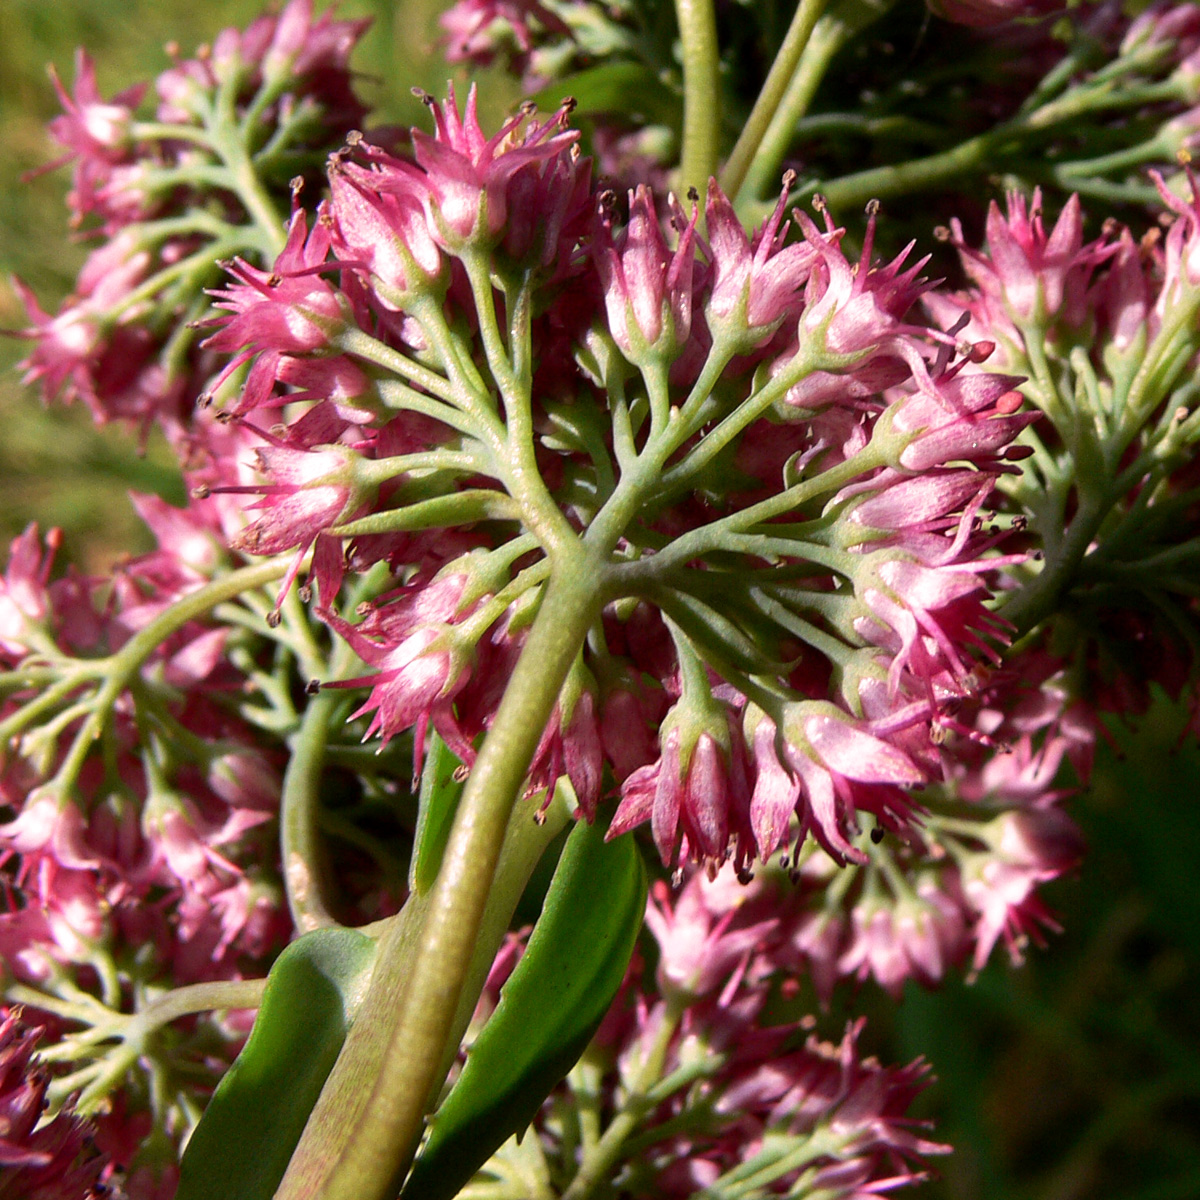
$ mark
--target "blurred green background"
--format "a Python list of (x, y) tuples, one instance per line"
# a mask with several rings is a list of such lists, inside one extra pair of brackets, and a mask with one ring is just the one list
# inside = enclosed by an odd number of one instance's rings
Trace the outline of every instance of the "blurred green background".
[[(1016, 971), (998, 959), (972, 984), (955, 980), (934, 994), (910, 986), (900, 1007), (866, 989), (820, 1022), (833, 1035), (845, 1014), (866, 1009), (870, 1018), (866, 1044), (886, 1060), (928, 1055), (940, 1080), (920, 1105), (957, 1152), (939, 1163), (943, 1175), (920, 1194), (950, 1200), (1195, 1200), (1200, 1191), (1200, 828), (1197, 818), (1200, 766), (1194, 731), (1180, 738), (1187, 715), (1163, 703), (1136, 733), (1117, 728), (1111, 746), (1102, 747), (1093, 785), (1071, 803), (1091, 846), (1083, 873), (1047, 890), (1066, 930)], [(87, 249), (65, 237), (66, 170), (22, 182), (20, 176), (56, 157), (43, 126), (59, 110), (44, 68), (51, 61), (70, 81), (74, 46), (86, 46), (97, 61), (102, 95), (152, 76), (167, 63), (162, 46), (173, 39), (187, 52), (226, 24), (245, 24), (260, 10), (255, 0), (59, 0), (0, 0), (0, 275), (20, 274), (51, 309), (66, 293)], [(145, 545), (125, 495), (128, 486), (150, 490), (170, 480), (171, 461), (152, 440), (145, 454), (117, 429), (96, 431), (82, 408), (47, 410), (22, 388), (14, 368), (22, 344), (3, 338), (0, 347), (0, 530), (6, 542), (31, 520), (66, 531), (64, 558), (90, 571)], [(378, 107), (377, 121), (420, 120), (412, 85), (440, 93), (449, 72), (437, 57), (435, 1), (346, 0), (343, 16), (373, 15), (375, 23), (356, 59), (364, 96)], [(6, 282), (0, 281), (0, 328), (20, 327), (23, 310)], [(509, 83), (485, 80), (485, 98), (502, 105), (513, 96)]]

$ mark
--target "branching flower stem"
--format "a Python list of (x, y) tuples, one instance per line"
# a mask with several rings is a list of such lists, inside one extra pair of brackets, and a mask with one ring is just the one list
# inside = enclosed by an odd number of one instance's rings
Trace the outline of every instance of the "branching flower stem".
[(830, 65), (841, 48), (868, 25), (882, 17), (894, 6), (895, 0), (835, 0), (832, 9), (826, 11), (814, 25), (781, 99), (763, 133), (756, 152), (749, 161), (734, 201), (740, 214), (752, 226), (762, 219), (757, 212), (758, 203), (777, 186), (782, 164), (793, 139), (797, 123), (807, 112), (814, 96)]
[[(133, 1013), (114, 1012), (89, 996), (87, 1005), (67, 1003), (20, 984), (9, 986), (8, 999), (52, 1012), (65, 1019), (84, 1023), (88, 1028), (40, 1051), (44, 1061), (76, 1061), (94, 1052), (101, 1057), (56, 1083), (74, 1082), (61, 1091), (64, 1097), (74, 1090), (74, 1083), (86, 1081), (87, 1086), (75, 1102), (75, 1109), (83, 1115), (99, 1110), (108, 1094), (145, 1053), (148, 1039), (161, 1027), (184, 1016), (216, 1010), (253, 1009), (260, 1005), (267, 982), (265, 978), (199, 983), (172, 989)], [(115, 1041), (121, 1044), (109, 1050), (100, 1044)]]

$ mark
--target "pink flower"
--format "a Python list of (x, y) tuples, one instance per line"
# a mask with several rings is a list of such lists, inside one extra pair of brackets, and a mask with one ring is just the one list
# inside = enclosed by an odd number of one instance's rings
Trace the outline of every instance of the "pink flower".
[(369, 698), (350, 718), (374, 712), (364, 738), (378, 733), (385, 742), (398, 733), (417, 725), (417, 745), (423, 745), (425, 729), (430, 719), (454, 751), (469, 762), (474, 756), (469, 740), (464, 744), (451, 710), (452, 700), (470, 679), (474, 656), (473, 645), (455, 633), (454, 625), (422, 624), (406, 634), (392, 634), (375, 624), (370, 633), (384, 637), (382, 641), (363, 633), (363, 626), (353, 626), (331, 612), (318, 609), (318, 615), (349, 642), (363, 660), (379, 668), (378, 675), (323, 683), (322, 687), (354, 687), (373, 684)]
[(871, 976), (896, 999), (900, 998), (905, 980), (912, 978), (927, 987), (936, 985), (950, 966), (963, 956), (969, 942), (961, 904), (941, 889), (931, 876), (920, 885), (917, 894), (893, 902), (883, 897), (865, 897), (853, 909), (850, 943), (836, 964), (840, 973), (864, 979)]
[(928, 259), (922, 259), (906, 270), (901, 270), (911, 248), (911, 244), (885, 266), (872, 264), (876, 214), (872, 208), (858, 263), (851, 265), (839, 246), (841, 232), (830, 227), (823, 234), (806, 214), (796, 211), (795, 217), (815, 258), (805, 289), (805, 304), (798, 327), (799, 347), (802, 354), (814, 343), (824, 355), (845, 358), (847, 367), (858, 366), (883, 349), (891, 347), (902, 334), (929, 332), (903, 323), (903, 317), (930, 285), (917, 277)]
[(146, 90), (146, 84), (136, 85), (117, 95), (110, 101), (103, 101), (98, 92), (94, 63), (83, 50), (77, 50), (75, 60), (75, 81), (72, 94), (68, 94), (52, 67), (51, 78), (65, 112), (49, 121), (49, 131), (54, 138), (82, 159), (89, 160), (97, 159), (106, 164), (122, 161), (130, 147), (130, 130), (136, 109)]
[(428, 226), (423, 203), (425, 192), (423, 177), (413, 165), (387, 157), (369, 169), (335, 158), (329, 166), (331, 197), (327, 212), (335, 232), (334, 251), (338, 258), (368, 270), (375, 281), (374, 296), (388, 310), (399, 311), (405, 293), (434, 285), (443, 278), (444, 266), (441, 252)]
[[(262, 18), (273, 23), (270, 42), (262, 52), (263, 77), (289, 76), (299, 80), (324, 76), (324, 86), (329, 87), (331, 76), (335, 78), (348, 74), (350, 54), (371, 23), (370, 18), (342, 21), (333, 20), (333, 8), (326, 10), (314, 21), (314, 0), (289, 0), (278, 16)], [(243, 43), (249, 39), (249, 29)]]
[(867, 641), (888, 650), (893, 659), (888, 668), (888, 686), (893, 695), (899, 694), (901, 673), (909, 671), (925, 683), (931, 697), (937, 693), (933, 682), (945, 672), (967, 690), (974, 664), (966, 653), (969, 646), (998, 662), (995, 643), (1007, 641), (1008, 626), (985, 605), (989, 593), (979, 576), (1001, 564), (994, 559), (929, 567), (903, 558), (884, 558), (878, 562), (867, 562), (854, 578), (854, 589), (868, 612), (854, 621), (854, 629)]
[(446, 32), (446, 59), (451, 62), (467, 61), (479, 66), (487, 66), (494, 60), (499, 40), (497, 26), (510, 35), (522, 52), (527, 53), (533, 46), (535, 25), (542, 31), (566, 37), (572, 37), (570, 29), (558, 15), (537, 0), (460, 0), (440, 15), (439, 24)]
[(1164, 276), (1156, 308), (1160, 320), (1171, 304), (1175, 303), (1181, 292), (1187, 295), (1200, 285), (1200, 187), (1193, 172), (1187, 167), (1187, 176), (1192, 195), (1190, 203), (1175, 195), (1166, 185), (1161, 175), (1155, 170), (1151, 174), (1165, 207), (1176, 215), (1166, 237)]
[[(204, 342), (205, 347), (226, 352), (247, 348), (291, 354), (307, 354), (328, 349), (332, 336), (347, 323), (347, 306), (332, 286), (319, 277), (326, 268), (331, 236), (326, 224), (318, 220), (309, 234), (306, 213), (300, 208), (292, 214), (287, 242), (270, 271), (261, 270), (238, 258), (227, 268), (237, 282), (212, 294), (218, 297), (217, 305), (233, 314), (214, 319), (223, 327)], [(234, 361), (240, 364), (247, 358), (245, 354)]]
[[(672, 904), (669, 888), (662, 880), (653, 885), (645, 916), (646, 924), (658, 943), (660, 952), (657, 978), (664, 995), (686, 995), (692, 998), (701, 998), (731, 982), (731, 975), (740, 978), (753, 952), (762, 947), (775, 931), (778, 922), (773, 919), (747, 922), (736, 905), (727, 907), (710, 903), (709, 893), (715, 886), (702, 872), (693, 873)], [(734, 877), (728, 865), (718, 878), (726, 883)]]
[(510, 195), (520, 174), (545, 172), (555, 158), (568, 154), (580, 135), (563, 127), (569, 109), (563, 108), (547, 122), (531, 124), (521, 136), (520, 129), (527, 119), (525, 110), (508, 120), (494, 136), (486, 139), (478, 123), (475, 91), (472, 87), (464, 116), (460, 116), (452, 88), (444, 105), (427, 100), (436, 124), (435, 136), (413, 131), (416, 159), (425, 172), (425, 203), (431, 233), (447, 250), (455, 250), (474, 238), (490, 243), (500, 239), (510, 218)]
[[(63, 158), (41, 169), (50, 170), (72, 161), (76, 163), (69, 202), (77, 224), (90, 212), (109, 208), (102, 197), (127, 170), (134, 151), (132, 131), (136, 111), (146, 90), (146, 84), (135, 85), (106, 101), (99, 96), (93, 61), (81, 50), (77, 50), (75, 61), (75, 81), (72, 93), (68, 94), (54, 69), (49, 71), (65, 113), (49, 121), (49, 133), (70, 152)], [(135, 200), (133, 206), (135, 214), (140, 215), (143, 205)]]
[(800, 702), (786, 705), (782, 735), (778, 737), (772, 720), (761, 716), (753, 733), (757, 778), (750, 804), (750, 819), (760, 857), (765, 860), (787, 837), (793, 811), (800, 817), (799, 841), (810, 831), (835, 861), (866, 862), (866, 855), (847, 841), (856, 831), (854, 815), (861, 807), (875, 812), (891, 824), (907, 816), (909, 805), (901, 789), (926, 783), (926, 776), (901, 749), (874, 735), (848, 715), (823, 702)]
[(637, 769), (649, 765), (657, 756), (653, 727), (657, 726), (665, 705), (657, 703), (645, 686), (631, 677), (605, 691), (600, 714), (600, 735), (605, 758), (620, 783)]
[(25, 383), (38, 382), (47, 400), (64, 393), (66, 400), (83, 397), (98, 420), (109, 419), (111, 406), (138, 373), (155, 347), (149, 332), (134, 322), (138, 311), (124, 307), (128, 297), (148, 272), (152, 260), (133, 234), (121, 234), (91, 253), (79, 276), (76, 292), (53, 317), (42, 310), (31, 292), (17, 280), (16, 285), (32, 324), (17, 335), (34, 343), (33, 351), (22, 362)]
[(622, 784), (622, 797), (607, 834), (608, 840), (648, 820), (663, 863), (669, 866), (676, 858), (677, 844), (682, 833), (688, 856), (698, 862), (707, 862), (713, 870), (727, 859), (731, 838), (736, 839), (739, 862), (746, 854), (749, 833), (747, 803), (750, 791), (744, 745), (739, 735), (720, 743), (707, 729), (695, 736), (690, 746), (685, 745), (682, 719), (673, 723), (664, 722), (661, 757), (656, 763), (634, 771)]
[(275, 554), (294, 548), (298, 550), (282, 581), (278, 595), (277, 608), (292, 586), (308, 549), (315, 544), (312, 569), (323, 603), (330, 604), (340, 587), (345, 569), (340, 541), (326, 531), (362, 513), (376, 493), (373, 482), (363, 479), (358, 464), (360, 456), (347, 446), (331, 445), (309, 450), (276, 445), (256, 449), (260, 469), (273, 482), (256, 486), (232, 485), (200, 490), (205, 497), (215, 492), (259, 494), (262, 498), (249, 507), (265, 512), (231, 539), (231, 548), (258, 555)]
[(689, 338), (691, 323), (695, 214), (681, 235), (674, 254), (667, 249), (649, 188), (640, 185), (630, 196), (630, 212), (627, 227), (613, 239), (611, 206), (603, 206), (597, 224), (596, 263), (608, 316), (608, 329), (625, 355), (637, 363), (646, 355), (675, 354)]
[(800, 292), (820, 254), (810, 241), (785, 245), (787, 228), (781, 228), (788, 190), (785, 186), (775, 211), (752, 239), (748, 238), (734, 208), (715, 181), (710, 179), (705, 209), (713, 276), (705, 311), (710, 330), (725, 330), (737, 340), (757, 344), (764, 340), (790, 312), (798, 312), (801, 304)]
[(1036, 887), (1063, 874), (1078, 864), (1084, 848), (1078, 829), (1060, 809), (1051, 806), (1003, 813), (980, 833), (987, 849), (966, 855), (961, 863), (962, 889), (970, 908), (978, 915), (973, 933), (976, 945), (973, 966), (981, 970), (1002, 934), (1014, 962), (1021, 962), (1024, 941), (1030, 936), (1038, 939), (1037, 924), (1058, 928), (1047, 908), (1033, 892)]
[(564, 774), (570, 782), (582, 816), (590, 822), (594, 820), (602, 786), (603, 753), (596, 713), (596, 701), (593, 691), (583, 689), (578, 691), (567, 718), (563, 720), (564, 700), (561, 696), (541, 738), (528, 772), (530, 791), (546, 790), (546, 805), (550, 803), (558, 779)]
[(1013, 389), (1020, 380), (1011, 376), (953, 370), (931, 380), (931, 386), (894, 402), (891, 429), (895, 435), (911, 435), (898, 457), (899, 465), (908, 471), (920, 471), (958, 460), (967, 460), (982, 468), (991, 465), (1004, 453), (1024, 427), (1038, 419), (1038, 412), (1017, 413), (1023, 398)]
[(1035, 189), (1031, 203), (1015, 190), (1008, 195), (1008, 218), (1003, 217), (994, 200), (989, 207), (987, 221), (987, 254), (969, 248), (964, 241), (960, 223), (953, 221), (954, 241), (961, 254), (966, 271), (988, 297), (994, 301), (1019, 325), (1042, 326), (1061, 317), (1072, 327), (1079, 325), (1086, 302), (1085, 292), (1093, 268), (1112, 252), (1102, 239), (1084, 246), (1082, 209), (1077, 195), (1071, 196), (1047, 238), (1042, 222), (1040, 189)]
[(30, 650), (39, 633), (44, 631), (49, 612), (48, 581), (55, 554), (61, 542), (61, 532), (53, 528), (46, 536), (44, 553), (36, 524), (31, 524), (11, 544), (8, 564), (0, 581), (0, 652), (19, 660)]

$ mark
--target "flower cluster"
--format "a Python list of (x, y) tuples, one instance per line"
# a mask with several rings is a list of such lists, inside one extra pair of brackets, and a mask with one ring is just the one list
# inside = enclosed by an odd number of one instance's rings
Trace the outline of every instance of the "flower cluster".
[(226, 29), (193, 59), (178, 59), (154, 81), (158, 104), (152, 116), (140, 113), (148, 86), (139, 84), (106, 101), (98, 92), (93, 63), (80, 51), (71, 93), (54, 78), (65, 111), (49, 128), (68, 153), (53, 166), (72, 163), (72, 224), (105, 240), (87, 258), (71, 295), (56, 314), (46, 314), (26, 288), (21, 288), (32, 326), (23, 334), (35, 343), (24, 364), (27, 382), (37, 382), (46, 397), (82, 398), (98, 421), (122, 419), (147, 431), (158, 423), (178, 445), (185, 436), (184, 425), (218, 363), (199, 351), (189, 325), (208, 308), (202, 290), (220, 279), (214, 260), (237, 253), (273, 258), (281, 246), (276, 208), (293, 187), (312, 177), (325, 147), (362, 121), (365, 111), (351, 92), (348, 59), (367, 22), (314, 17), (312, 0), (291, 0), (279, 14), (259, 18), (245, 31)]
[[(0, 716), (6, 750), (0, 774), (0, 847), (6, 902), (0, 921), (0, 944), (13, 998), (66, 1019), (100, 1026), (165, 985), (255, 975), (284, 942), (290, 930), (274, 863), (281, 760), (235, 703), (248, 687), (245, 639), (207, 619), (174, 620), (176, 606), (201, 593), (225, 555), (212, 529), (153, 498), (143, 498), (139, 512), (159, 537), (159, 550), (123, 565), (111, 580), (68, 575), (49, 580), (56, 538), (42, 543), (33, 527), (16, 540), (0, 589), (0, 668), (6, 689)], [(207, 1021), (168, 1052), (179, 1063), (206, 1064), (199, 1082), (245, 1033), (235, 1025)], [(111, 1162), (126, 1168), (137, 1148), (146, 1099), (136, 1087), (129, 1104), (100, 1118)], [(152, 1098), (156, 1123), (178, 1139), (194, 1121), (194, 1087), (183, 1074)], [(80, 1110), (94, 1113), (117, 1079), (105, 1077), (104, 1050), (92, 1048), (99, 1059), (73, 1077), (73, 1088), (86, 1084)]]
[[(1006, 467), (1005, 450), (1035, 414), (1015, 412), (1012, 378), (963, 372), (992, 351), (981, 341), (954, 362), (955, 341), (904, 319), (926, 287), (902, 258), (876, 265), (869, 240), (855, 263), (841, 251), (842, 230), (798, 215), (799, 242), (787, 243), (783, 204), (751, 241), (714, 184), (703, 207), (711, 242), (696, 238), (697, 207), (669, 249), (648, 190), (632, 195), (625, 229), (614, 232), (615, 198), (602, 192), (588, 211), (588, 173), (559, 117), (522, 127), (520, 117), (486, 139), (470, 100), (463, 116), (452, 99), (434, 109), (436, 135), (415, 134), (411, 161), (358, 142), (330, 160), (331, 194), (308, 233), (302, 214), (270, 276), (244, 267), (220, 296), (229, 312), (209, 346), (258, 353), (235, 413), (243, 419), (301, 398), (310, 404), (261, 450), (263, 512), (235, 543), (256, 552), (311, 548), (323, 618), (380, 671), (365, 709), (382, 738), (432, 723), (466, 762), (500, 699), (495, 681), (517, 654), (547, 577), (548, 528), (602, 528), (645, 463), (660, 463), (635, 525), (614, 529), (610, 539), (631, 582), (574, 669), (539, 759), (558, 763), (539, 784), (567, 774), (585, 815), (596, 811), (604, 756), (623, 792), (613, 834), (650, 820), (663, 861), (765, 858), (786, 841), (792, 812), (840, 862), (863, 856), (851, 844), (862, 809), (900, 830), (913, 814), (905, 790), (938, 774), (930, 736), (948, 702), (971, 693), (975, 656), (993, 657), (1008, 634), (986, 607), (989, 577), (1007, 562), (975, 518)], [(487, 253), (552, 295), (596, 296), (609, 319), (538, 298), (505, 347), (480, 255)], [(532, 496), (496, 443), (518, 433), (517, 354), (538, 370), (526, 450), (545, 481)], [(330, 609), (347, 564), (359, 573), (385, 560), (400, 589), (373, 602), (356, 627)], [(480, 325), (488, 360), (485, 374), (447, 353), (447, 339), (462, 320)], [(613, 389), (636, 369), (643, 381), (626, 397)]]
[[(928, 1177), (922, 1160), (950, 1150), (924, 1136), (922, 1126), (905, 1114), (930, 1079), (921, 1060), (904, 1067), (886, 1067), (861, 1052), (862, 1021), (849, 1025), (838, 1043), (810, 1033), (814, 1023), (766, 1024), (761, 1019), (769, 996), (786, 972), (777, 952), (785, 927), (768, 885), (747, 889), (728, 867), (713, 881), (695, 873), (675, 896), (657, 884), (645, 915), (659, 958), (654, 979), (636, 958), (615, 1004), (585, 1056), (543, 1108), (534, 1125), (549, 1180), (561, 1188), (590, 1171), (595, 1142), (578, 1143), (569, 1098), (577, 1092), (592, 1112), (611, 1114), (599, 1130), (612, 1157), (615, 1183), (625, 1196), (718, 1197), (734, 1194), (738, 1181), (753, 1176), (765, 1195), (792, 1189), (847, 1198), (915, 1184)], [(520, 1165), (522, 1152), (510, 1141), (486, 1164), (472, 1184), (472, 1194), (498, 1195)], [(512, 942), (501, 954), (485, 995), (485, 1006), (493, 1004), (520, 945)], [(623, 1142), (613, 1142), (622, 1128), (629, 1130)]]
[[(602, 823), (610, 841), (643, 827), (657, 877), (646, 913), (656, 971), (636, 962), (591, 1048), (534, 1124), (551, 1183), (571, 1189), (601, 1145), (623, 1194), (717, 1198), (764, 1191), (856, 1197), (918, 1182), (939, 1146), (904, 1115), (927, 1076), (862, 1057), (858, 1022), (834, 1044), (766, 1013), (828, 1003), (839, 980), (935, 984), (957, 965), (978, 972), (1002, 944), (1014, 960), (1055, 921), (1038, 889), (1077, 866), (1083, 841), (1061, 803), (1088, 776), (1101, 715), (1144, 712), (1156, 685), (1190, 699), (1197, 640), (1196, 364), (1200, 359), (1200, 187), (1188, 167), (1200, 38), (1194, 7), (1157, 3), (1130, 21), (1112, 5), (1079, 6), (1052, 28), (1041, 0), (941, 0), (941, 37), (1038, 39), (1046, 78), (968, 145), (1055, 162), (1055, 183), (1078, 188), (1051, 223), (1040, 191), (989, 208), (983, 246), (955, 218), (940, 237), (964, 268), (958, 291), (931, 281), (929, 259), (889, 249), (878, 203), (848, 203), (887, 171), (831, 179), (828, 197), (788, 170), (777, 200), (763, 200), (787, 138), (766, 130), (762, 158), (674, 196), (646, 166), (627, 191), (610, 184), (638, 158), (621, 123), (527, 103), (489, 132), (475, 93), (425, 101), (433, 129), (364, 134), (347, 60), (365, 26), (295, 1), (163, 72), (152, 120), (140, 86), (103, 100), (85, 56), (52, 133), (70, 152), (74, 223), (102, 239), (57, 315), (29, 297), (27, 379), (108, 419), (164, 429), (191, 495), (189, 510), (136, 500), (157, 547), (101, 579), (54, 571), (57, 534), (18, 536), (0, 584), (0, 929), (9, 1001), (44, 1011), (61, 1077), (28, 1076), (32, 1041), (9, 1017), (0, 1030), (0, 1164), (97, 1178), (72, 1117), (34, 1127), (38, 1108), (71, 1098), (134, 1193), (167, 1200), (177, 1171), (148, 1147), (187, 1138), (206, 1089), (245, 1029), (239, 1018), (197, 1019), (171, 1040), (136, 1025), (169, 985), (228, 987), (262, 971), (293, 931), (389, 916), (404, 891), (398, 829), (415, 823), (411, 889), (438, 888), (430, 913), (377, 953), (408, 945), (418, 994), (461, 870), (438, 871), (434, 808), (449, 802), (432, 768), (415, 818), (405, 786), (451, 751), (466, 779), (453, 862), (499, 861), (533, 825), (483, 845), (518, 813)], [(446, 14), (452, 57), (477, 61), (505, 53), (525, 75), (551, 79), (593, 57), (626, 66), (640, 43), (625, 7), (468, 1)], [(1089, 239), (1086, 206), (1122, 173), (1180, 156), (1181, 175), (1121, 187), (1120, 200), (1153, 203), (1161, 226), (1140, 238), (1114, 218)], [(1080, 109), (1146, 139), (1086, 163), (1065, 157), (1063, 128)], [(522, 1177), (510, 1143), (485, 1167), (477, 1195)], [(673, 112), (676, 66), (636, 66), (655, 82), (651, 112)], [(460, 940), (478, 960), (502, 938), (497, 890), (486, 928)], [(510, 934), (486, 986), (481, 1021), (521, 950)], [(789, 89), (776, 124), (798, 127), (806, 101)], [(809, 43), (834, 56), (847, 31), (835, 22)]]

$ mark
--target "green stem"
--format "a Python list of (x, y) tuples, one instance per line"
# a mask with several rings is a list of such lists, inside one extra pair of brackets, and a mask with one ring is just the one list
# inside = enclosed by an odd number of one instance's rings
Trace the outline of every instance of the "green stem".
[(803, 190), (808, 193), (819, 191), (833, 210), (861, 207), (871, 199), (882, 199), (930, 190), (984, 164), (994, 152), (998, 128), (965, 141), (941, 153), (900, 164), (877, 167), (825, 182), (811, 184)]
[(749, 117), (721, 174), (720, 183), (727, 196), (736, 198), (740, 193), (748, 172), (775, 117), (779, 114), (813, 30), (825, 7), (827, 0), (800, 0), (791, 23)]
[(1179, 99), (1177, 86), (1162, 84), (1118, 90), (1104, 87), (1080, 87), (1030, 113), (1018, 117), (940, 153), (916, 160), (865, 170), (831, 181), (807, 184), (802, 194), (820, 191), (832, 207), (857, 207), (872, 199), (881, 199), (927, 191), (945, 184), (967, 172), (987, 165), (989, 170), (998, 170), (1002, 158), (1011, 157), (1011, 147), (1019, 146), (1028, 136), (1070, 123), (1091, 112), (1122, 109), (1163, 100)]
[(400, 1186), (419, 1139), (424, 1115), (448, 1068), (447, 1052), (462, 1000), (474, 1001), (464, 994), (478, 948), (504, 840), (534, 752), (554, 708), (562, 684), (605, 600), (602, 561), (580, 549), (558, 558), (539, 611), (461, 799), (440, 872), (430, 892), (415, 903), (424, 912), (409, 923), (409, 936), (384, 939), (375, 972), (388, 989), (366, 1023), (361, 1015), (334, 1072), (357, 1088), (357, 1099), (327, 1085), (277, 1195), (277, 1200), (391, 1200)]
[(813, 98), (833, 59), (846, 43), (892, 8), (896, 0), (843, 0), (818, 20), (812, 30), (786, 91), (762, 137), (756, 153), (748, 164), (737, 197), (739, 215), (744, 217), (755, 200), (766, 195), (778, 180), (782, 164), (798, 123), (808, 111)]
[(1042, 571), (1030, 582), (1011, 594), (1011, 599), (1000, 608), (1000, 615), (1017, 627), (1016, 638), (1028, 632), (1055, 611), (1084, 558), (1112, 504), (1107, 495), (1079, 488), (1078, 508), (1052, 558), (1048, 557)]
[(279, 578), (287, 571), (288, 560), (272, 559), (267, 562), (244, 568), (221, 577), (180, 599), (126, 643), (118, 653), (89, 665), (105, 680), (89, 705), (90, 712), (53, 781), (63, 789), (63, 804), (70, 803), (69, 792), (85, 758), (101, 735), (110, 711), (137, 671), (166, 638), (189, 621), (201, 616), (220, 603)]
[(281, 806), (281, 843), (287, 899), (293, 922), (300, 933), (338, 925), (326, 902), (330, 890), (325, 852), (319, 830), (320, 789), (331, 720), (343, 697), (332, 691), (323, 691), (309, 702), (299, 729), (290, 743), (291, 754), (283, 783)]
[(244, 144), (235, 130), (230, 130), (228, 135), (215, 137), (214, 143), (228, 169), (231, 185), (241, 203), (251, 217), (260, 235), (262, 252), (268, 262), (274, 262), (286, 243), (285, 224), (272, 199), (264, 187)]
[(562, 1196), (562, 1200), (588, 1200), (608, 1181), (613, 1168), (619, 1160), (627, 1140), (638, 1128), (646, 1114), (655, 1103), (649, 1095), (653, 1086), (661, 1077), (670, 1045), (687, 1005), (677, 998), (668, 1002), (660, 1028), (634, 1081), (630, 1094), (597, 1143), (585, 1154), (575, 1178)]
[(719, 53), (713, 0), (674, 0), (681, 41), (684, 88), (684, 107), (680, 177), (680, 190), (683, 194), (693, 187), (703, 196), (709, 179), (716, 171), (719, 153)]
[(870, 443), (851, 458), (809, 480), (805, 480), (769, 498), (678, 537), (655, 555), (620, 565), (614, 572), (624, 588), (636, 588), (644, 581), (658, 581), (688, 561), (723, 547), (723, 539), (730, 534), (745, 533), (750, 527), (782, 516), (824, 493), (837, 490), (858, 476), (884, 465), (886, 458), (885, 450)]

